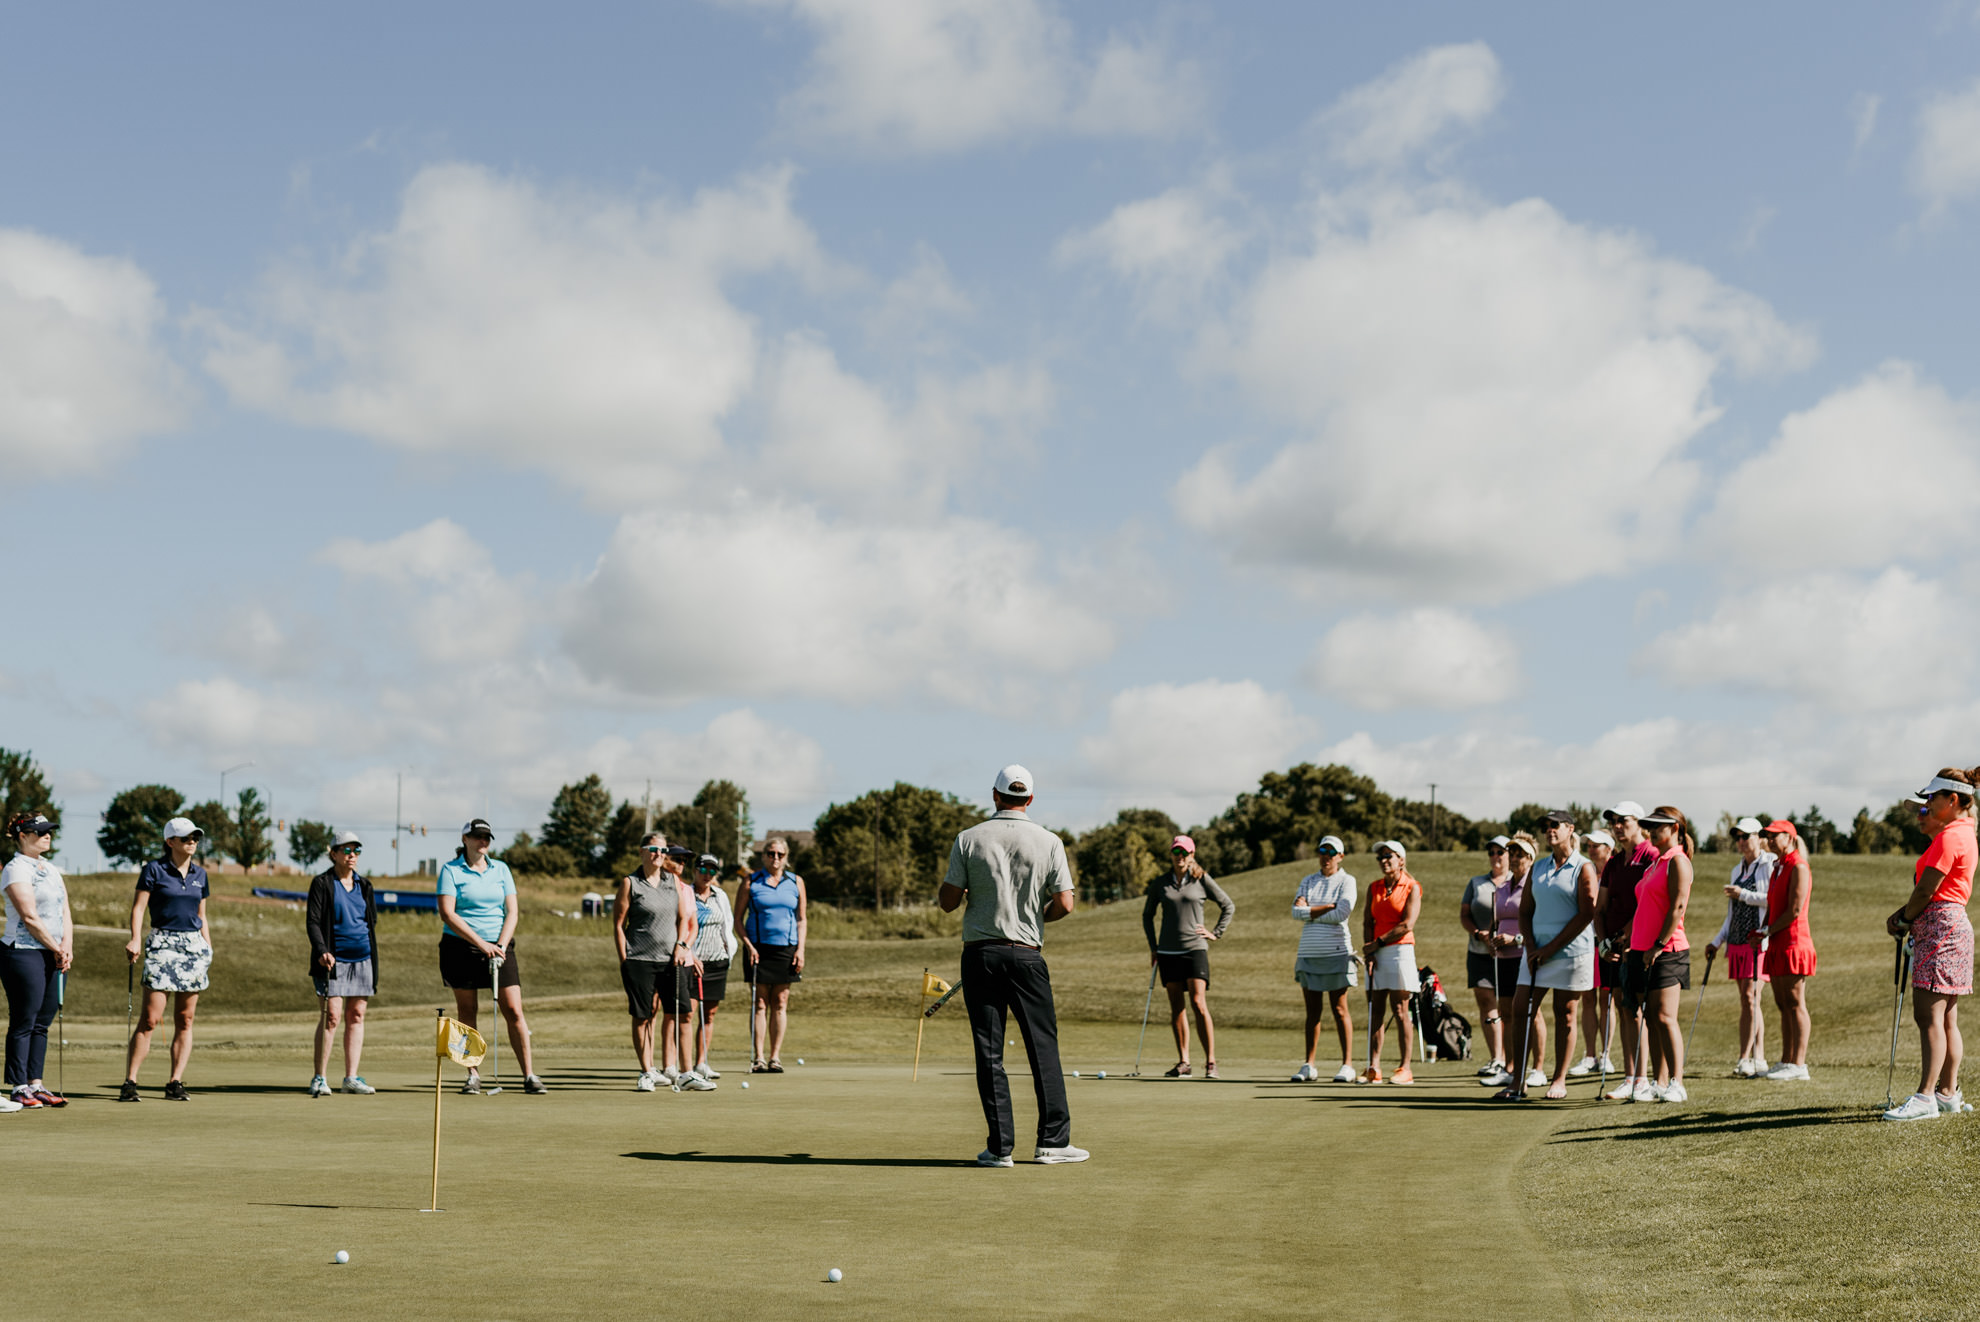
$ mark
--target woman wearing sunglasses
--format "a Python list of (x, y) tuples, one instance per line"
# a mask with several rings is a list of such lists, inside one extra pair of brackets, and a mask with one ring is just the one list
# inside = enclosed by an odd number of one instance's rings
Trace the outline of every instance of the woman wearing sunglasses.
[(0, 944), (0, 981), (4, 981), (9, 1010), (6, 1052), (6, 1081), (11, 1097), (1, 1098), (0, 1111), (66, 1106), (66, 1099), (46, 1088), (43, 1074), (48, 1036), (61, 1004), (61, 980), (73, 961), (73, 926), (66, 887), (61, 871), (45, 857), (53, 848), (54, 821), (38, 812), (17, 815), (7, 826), (17, 852), (0, 871), (0, 894), (4, 894), (5, 924), (4, 944)]
[[(693, 959), (695, 905), (691, 889), (669, 863), (667, 836), (656, 831), (642, 839), (640, 867), (620, 881), (614, 914), (614, 935), (631, 1022), (632, 1039), (639, 1070), (635, 1090), (651, 1092), (659, 1082), (676, 1083), (701, 1091), (711, 1084), (691, 1074), (689, 1062), (681, 1057), (678, 1023), (689, 1007), (682, 982)], [(662, 1024), (662, 1052), (656, 1069), (654, 1046), (655, 1023), (664, 996), (666, 1011)]]
[(749, 981), (753, 987), (752, 1028), (756, 1058), (752, 1062), (752, 1073), (784, 1073), (780, 1058), (787, 1027), (790, 986), (802, 979), (807, 929), (807, 899), (802, 878), (786, 871), (789, 855), (788, 843), (781, 838), (771, 837), (763, 848), (764, 865), (742, 885), (735, 926), (748, 962)]
[(341, 1089), (347, 1094), (370, 1094), (377, 1091), (359, 1075), (366, 1007), (376, 991), (377, 916), (372, 883), (355, 870), (363, 846), (357, 835), (349, 830), (336, 832), (330, 852), (331, 867), (312, 880), (306, 901), (306, 928), (311, 945), (310, 972), (322, 1008), (315, 1034), (315, 1071), (308, 1092), (313, 1098), (331, 1093), (326, 1074), (338, 1026), (343, 1025), (344, 1072)]
[[(1208, 965), (1207, 944), (1222, 937), (1235, 915), (1235, 903), (1197, 861), (1191, 836), (1177, 835), (1171, 844), (1172, 874), (1149, 885), (1142, 920), (1153, 966), (1158, 967), (1170, 1004), (1171, 1027), (1178, 1049), (1178, 1064), (1166, 1072), (1166, 1077), (1185, 1077), (1191, 1074), (1188, 1014), (1193, 1012), (1205, 1050), (1205, 1079), (1218, 1079), (1212, 1018), (1207, 1005)], [(1214, 930), (1204, 927), (1203, 918), (1206, 899), (1219, 905), (1219, 920)]]

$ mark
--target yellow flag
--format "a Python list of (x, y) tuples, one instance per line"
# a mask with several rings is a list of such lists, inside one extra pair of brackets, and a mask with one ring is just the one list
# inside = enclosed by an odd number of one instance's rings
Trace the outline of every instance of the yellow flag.
[(476, 1030), (448, 1017), (439, 1017), (436, 1048), (438, 1057), (472, 1068), (478, 1066), (487, 1050), (486, 1044)]
[(923, 997), (934, 997), (939, 996), (951, 990), (951, 985), (931, 974), (924, 973), (921, 993)]

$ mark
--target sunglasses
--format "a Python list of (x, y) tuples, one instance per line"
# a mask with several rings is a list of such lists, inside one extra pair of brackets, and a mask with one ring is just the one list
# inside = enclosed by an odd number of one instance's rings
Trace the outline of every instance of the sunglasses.
[(1179, 847), (1172, 847), (1171, 852), (1172, 856), (1180, 857), (1185, 856), (1190, 852), (1186, 849), (1178, 846)]
[(338, 852), (348, 855), (356, 855), (362, 853), (362, 847), (357, 845), (339, 846), (336, 852)]
[(783, 851), (766, 851), (765, 857), (770, 858), (785, 858), (789, 856)]
[(699, 867), (698, 872), (702, 875), (706, 875), (711, 876), (716, 875), (719, 869), (714, 867)]
[(642, 847), (643, 851), (650, 854), (658, 854), (664, 852), (664, 847), (658, 846), (647, 845)]

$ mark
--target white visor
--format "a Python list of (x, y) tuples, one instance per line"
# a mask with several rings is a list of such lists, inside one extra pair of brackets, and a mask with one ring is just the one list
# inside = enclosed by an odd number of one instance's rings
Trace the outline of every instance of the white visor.
[(1962, 796), (1973, 797), (1975, 793), (1975, 786), (1965, 783), (1935, 776), (1925, 787), (1911, 796), (1913, 800), (1922, 803), (1927, 801), (1938, 791), (1949, 791)]

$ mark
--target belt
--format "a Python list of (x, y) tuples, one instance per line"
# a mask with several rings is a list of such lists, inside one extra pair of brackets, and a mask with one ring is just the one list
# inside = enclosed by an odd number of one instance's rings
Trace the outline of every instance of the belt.
[(1004, 939), (987, 939), (963, 943), (965, 949), (974, 949), (986, 947), (1011, 947), (1035, 950), (1041, 949), (1038, 945), (1025, 943)]

